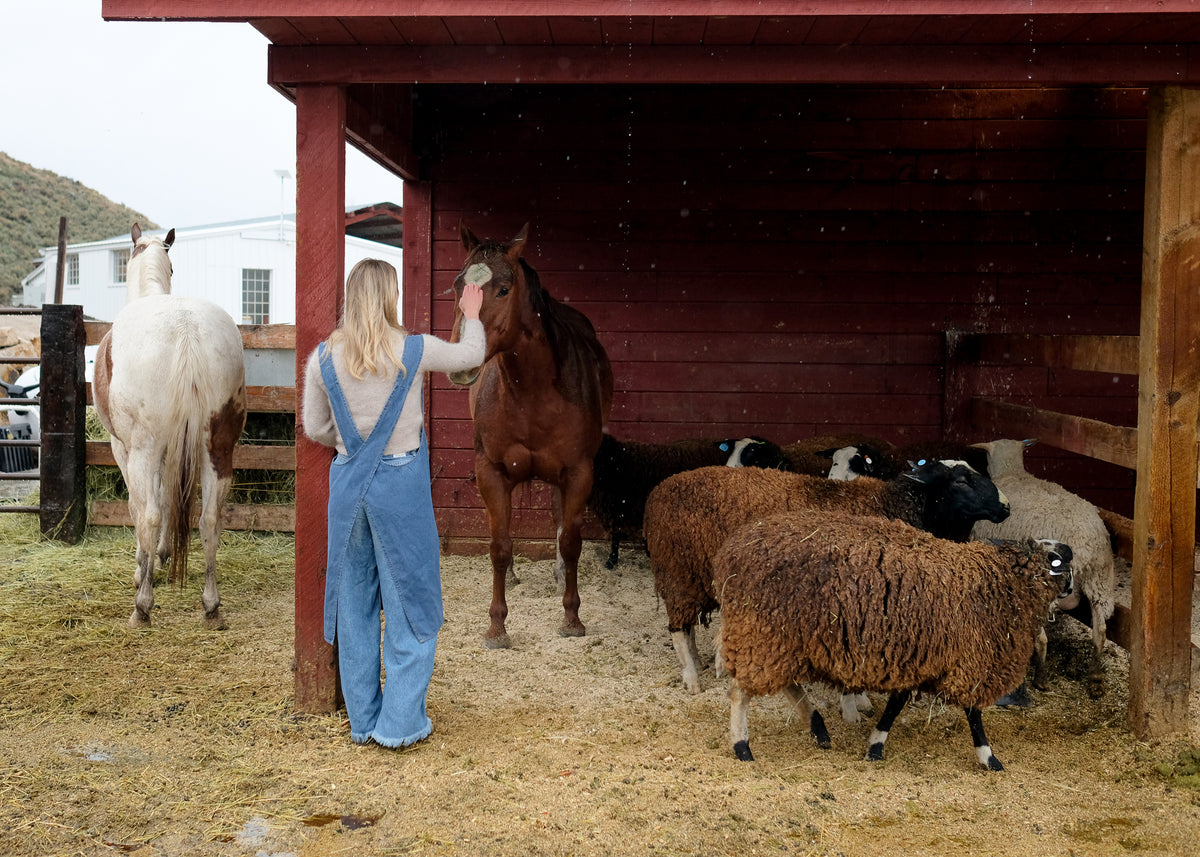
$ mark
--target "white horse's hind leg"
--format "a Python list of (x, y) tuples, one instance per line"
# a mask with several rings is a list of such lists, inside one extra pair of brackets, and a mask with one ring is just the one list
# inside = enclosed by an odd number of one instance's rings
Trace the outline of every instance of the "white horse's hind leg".
[(206, 462), (202, 470), (202, 493), (203, 503), (199, 523), (200, 535), (205, 558), (206, 576), (201, 600), (205, 610), (205, 624), (209, 629), (222, 630), (227, 627), (220, 610), (220, 598), (217, 581), (216, 566), (216, 556), (222, 528), (221, 510), (232, 481), (232, 476), (223, 478), (217, 475), (210, 462)]
[(137, 548), (137, 566), (134, 576), (136, 589), (134, 610), (129, 619), (129, 626), (133, 628), (150, 627), (154, 598), (153, 586), (154, 582), (155, 560), (162, 529), (165, 525), (162, 511), (156, 503), (158, 497), (153, 486), (153, 479), (147, 474), (153, 472), (150, 462), (154, 459), (153, 455), (139, 454), (128, 458), (124, 471), (130, 496), (130, 509), (134, 519)]

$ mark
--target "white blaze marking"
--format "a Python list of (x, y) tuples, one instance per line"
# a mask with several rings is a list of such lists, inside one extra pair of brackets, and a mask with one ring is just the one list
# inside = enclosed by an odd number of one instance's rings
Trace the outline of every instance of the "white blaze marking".
[(466, 282), (473, 283), (481, 286), (492, 280), (492, 273), (489, 267), (483, 263), (475, 263), (466, 270), (464, 277)]

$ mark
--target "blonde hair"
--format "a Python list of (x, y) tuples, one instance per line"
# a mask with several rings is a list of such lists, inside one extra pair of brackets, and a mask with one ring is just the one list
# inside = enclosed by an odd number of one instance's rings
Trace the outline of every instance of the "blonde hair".
[(397, 316), (399, 293), (397, 272), (390, 263), (377, 259), (364, 259), (353, 267), (346, 281), (343, 317), (329, 338), (330, 346), (341, 343), (346, 367), (356, 380), (360, 380), (367, 374), (383, 374), (395, 368), (404, 376), (405, 370), (392, 345), (392, 330), (405, 331)]

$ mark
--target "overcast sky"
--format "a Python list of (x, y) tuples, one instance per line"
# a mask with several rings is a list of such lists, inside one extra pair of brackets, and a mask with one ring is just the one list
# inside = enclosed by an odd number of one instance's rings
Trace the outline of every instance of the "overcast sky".
[[(20, 161), (77, 180), (115, 201), (141, 212), (164, 227), (185, 227), (278, 214), (295, 210), (295, 106), (267, 84), (266, 74), (267, 40), (247, 23), (105, 22), (101, 17), (101, 0), (0, 0), (0, 27), (4, 44), (0, 54), (0, 150)], [(387, 201), (401, 204), (402, 182), (350, 147), (347, 156), (347, 207)], [(285, 169), (292, 178), (281, 181), (275, 171)]]

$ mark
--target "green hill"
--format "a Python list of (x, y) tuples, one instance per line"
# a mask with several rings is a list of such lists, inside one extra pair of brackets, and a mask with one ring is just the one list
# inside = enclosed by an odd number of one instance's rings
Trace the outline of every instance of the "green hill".
[(21, 280), (31, 272), (39, 249), (57, 244), (60, 217), (68, 217), (68, 243), (75, 243), (105, 239), (128, 231), (135, 220), (145, 228), (158, 228), (145, 215), (110, 200), (79, 182), (29, 165), (0, 152), (0, 306), (11, 305), (13, 295), (19, 293)]

